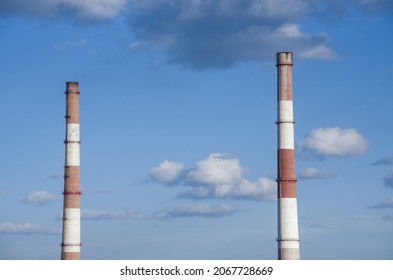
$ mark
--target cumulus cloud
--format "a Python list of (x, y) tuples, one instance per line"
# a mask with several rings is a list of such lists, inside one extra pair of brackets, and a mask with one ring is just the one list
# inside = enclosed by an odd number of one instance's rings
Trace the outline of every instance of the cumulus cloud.
[(330, 128), (323, 128), (315, 129), (308, 133), (305, 138), (301, 140), (298, 146), (299, 154), (305, 157), (319, 157), (323, 158), (329, 156), (333, 156), (344, 157), (363, 154), (368, 149), (368, 141), (355, 129), (344, 129), (337, 127)]
[(33, 192), (26, 194), (26, 195), (22, 201), (24, 203), (34, 204), (38, 206), (45, 206), (56, 200), (56, 196), (52, 194), (45, 191), (35, 191), (37, 192)]
[(316, 168), (308, 167), (298, 172), (298, 176), (299, 180), (318, 179), (323, 179), (328, 178), (332, 176), (332, 174), (330, 171), (326, 170), (320, 170)]
[(158, 166), (151, 168), (150, 172), (149, 173), (150, 178), (155, 181), (166, 185), (172, 185), (176, 183), (182, 174), (184, 168), (184, 164), (182, 163), (165, 160), (165, 161), (161, 162)]
[(202, 160), (197, 163), (197, 167), (188, 172), (186, 177), (187, 181), (191, 184), (202, 185), (225, 185), (235, 183), (239, 181), (242, 177), (245, 171), (243, 167), (241, 167), (238, 159), (234, 158), (227, 154), (211, 153), (207, 159)]
[(242, 199), (271, 201), (275, 199), (276, 195), (276, 182), (264, 177), (254, 181), (244, 178), (246, 169), (240, 165), (239, 160), (227, 154), (211, 153), (207, 158), (197, 162), (196, 167), (186, 171), (183, 169), (183, 165), (176, 164), (165, 160), (160, 168), (161, 164), (155, 170), (158, 176), (153, 176), (150, 171), (150, 177), (156, 181), (164, 184), (188, 186), (186, 190), (177, 195), (177, 198), (199, 199), (214, 198), (221, 198)]
[(372, 163), (370, 164), (374, 166), (381, 165), (393, 165), (393, 155), (389, 156), (388, 156), (384, 158), (378, 160)]
[(384, 201), (378, 204), (368, 207), (370, 209), (378, 209), (389, 208), (393, 208), (393, 198), (390, 199), (386, 201)]
[(28, 1), (22, 0), (2, 0), (0, 3), (0, 13), (5, 14), (14, 14), (27, 16), (51, 18), (56, 17), (61, 17), (66, 15), (70, 15), (82, 20), (103, 20), (112, 18), (118, 15), (122, 9), (124, 9), (127, 5), (128, 0), (32, 0)]
[(217, 218), (228, 216), (234, 214), (235, 210), (231, 208), (231, 206), (224, 204), (217, 205), (205, 204), (191, 204), (189, 205), (179, 206), (174, 208), (157, 214), (157, 217), (162, 218), (168, 218), (191, 217)]
[(117, 211), (112, 212), (108, 211), (92, 210), (85, 210), (81, 212), (81, 219), (86, 220), (114, 220), (135, 219), (143, 219), (144, 215), (138, 211), (128, 209), (124, 211), (115, 212)]
[(218, 68), (225, 68), (241, 61), (271, 59), (278, 50), (293, 50), (300, 58), (330, 59), (336, 56), (333, 50), (328, 46), (329, 40), (324, 34), (313, 34), (302, 32), (299, 21), (314, 11), (314, 2), (303, 0), (297, 1), (275, 0), (219, 0), (215, 1), (189, 0), (157, 1), (135, 0), (130, 2), (132, 9), (136, 11), (130, 21), (131, 28), (135, 33), (137, 41), (148, 42), (152, 45), (160, 46), (166, 51), (168, 63), (173, 63), (193, 69)]

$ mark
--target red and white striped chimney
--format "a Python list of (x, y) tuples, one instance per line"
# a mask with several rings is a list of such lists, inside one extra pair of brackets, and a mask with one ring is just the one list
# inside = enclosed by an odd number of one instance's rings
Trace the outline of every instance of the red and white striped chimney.
[(279, 52), (276, 57), (277, 61), (278, 85), (277, 91), (278, 97), (278, 118), (277, 122), (278, 130), (278, 166), (277, 175), (278, 197), (278, 259), (283, 260), (293, 260), (300, 259), (298, 221), (297, 205), (295, 163), (294, 142), (294, 128), (293, 107), (292, 84), (292, 52)]
[(66, 128), (65, 153), (64, 191), (63, 228), (61, 245), (62, 247), (61, 260), (79, 260), (81, 243), (80, 236), (80, 175), (80, 136), (79, 113), (79, 86), (78, 82), (66, 82)]

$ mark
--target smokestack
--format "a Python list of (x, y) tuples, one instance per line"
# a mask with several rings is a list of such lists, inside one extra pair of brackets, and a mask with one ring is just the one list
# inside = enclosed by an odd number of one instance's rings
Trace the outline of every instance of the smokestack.
[(80, 138), (79, 115), (79, 86), (78, 82), (67, 82), (65, 94), (66, 94), (66, 128), (65, 153), (64, 187), (63, 229), (62, 236), (62, 241), (61, 245), (62, 249), (61, 258), (63, 260), (79, 260), (81, 243), (80, 238), (80, 177)]
[(277, 93), (278, 95), (278, 119), (277, 123), (278, 129), (278, 164), (277, 168), (278, 206), (278, 260), (295, 260), (300, 259), (298, 223), (296, 185), (294, 144), (294, 129), (293, 108), (292, 85), (292, 52), (279, 52), (276, 57), (277, 61), (278, 85)]

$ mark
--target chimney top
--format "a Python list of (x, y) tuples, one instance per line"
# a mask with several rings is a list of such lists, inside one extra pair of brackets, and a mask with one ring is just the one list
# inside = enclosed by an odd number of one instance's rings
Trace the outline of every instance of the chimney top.
[(276, 54), (277, 65), (292, 65), (292, 52), (280, 52)]
[(70, 82), (66, 82), (66, 93), (79, 93), (79, 83), (74, 81), (68, 81)]

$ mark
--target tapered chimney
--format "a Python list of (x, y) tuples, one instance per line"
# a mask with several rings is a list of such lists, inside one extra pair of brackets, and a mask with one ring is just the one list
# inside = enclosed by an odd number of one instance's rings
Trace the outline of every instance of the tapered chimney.
[(292, 52), (279, 52), (276, 57), (277, 61), (278, 85), (277, 91), (278, 99), (278, 118), (277, 122), (278, 134), (278, 157), (277, 176), (278, 198), (278, 259), (283, 260), (295, 260), (300, 259), (298, 221), (297, 205), (295, 164), (294, 141), (294, 128), (293, 107), (292, 84)]
[(79, 114), (79, 86), (78, 82), (67, 82), (65, 94), (66, 94), (66, 128), (65, 153), (64, 184), (64, 197), (63, 220), (62, 241), (61, 245), (62, 249), (61, 256), (61, 260), (80, 260), (80, 254), (81, 243), (80, 234), (80, 155), (80, 137)]

